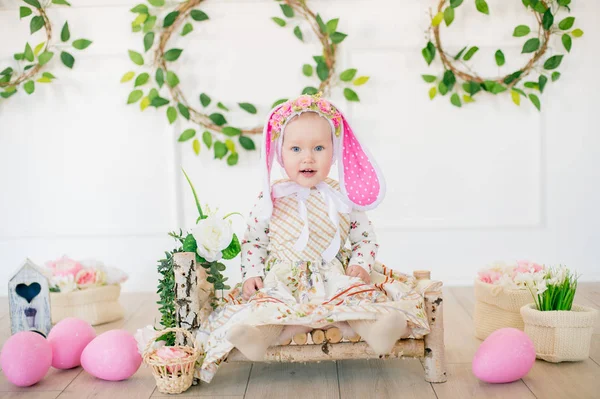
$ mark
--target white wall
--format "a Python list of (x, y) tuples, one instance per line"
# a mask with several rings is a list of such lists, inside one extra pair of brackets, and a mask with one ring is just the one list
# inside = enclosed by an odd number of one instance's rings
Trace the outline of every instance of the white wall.
[[(600, 137), (597, 126), (600, 84), (597, 78), (600, 5), (595, 2), (572, 2), (577, 26), (585, 30), (561, 65), (562, 79), (546, 88), (540, 114), (528, 103), (518, 108), (505, 96), (494, 98), (481, 96), (476, 103), (458, 110), (445, 98), (430, 102), (420, 74), (430, 72), (420, 55), (427, 23), (426, 10), (435, 0), (314, 0), (308, 3), (326, 19), (340, 17), (339, 30), (350, 34), (340, 49), (339, 71), (351, 66), (372, 77), (359, 91), (361, 104), (347, 104), (336, 90), (333, 99), (346, 110), (360, 139), (375, 153), (387, 178), (388, 194), (382, 206), (371, 213), (381, 243), (380, 260), (405, 272), (426, 267), (448, 284), (470, 282), (479, 268), (496, 260), (530, 259), (549, 264), (566, 264), (580, 271), (584, 280), (600, 280), (600, 213)], [(259, 189), (258, 154), (243, 153), (237, 168), (213, 161), (204, 147), (199, 158), (189, 148), (174, 141), (186, 125), (169, 126), (163, 113), (124, 105), (131, 86), (118, 83), (121, 75), (135, 66), (128, 60), (127, 49), (141, 50), (141, 35), (128, 31), (133, 14), (127, 11), (140, 1), (112, 0), (72, 0), (73, 8), (54, 8), (51, 13), (56, 35), (67, 18), (73, 35), (95, 41), (85, 52), (76, 52), (76, 68), (70, 71), (53, 61), (50, 71), (60, 78), (55, 84), (39, 87), (33, 97), (21, 92), (0, 105), (0, 294), (6, 294), (8, 278), (27, 256), (39, 263), (67, 254), (75, 258), (96, 258), (126, 270), (131, 277), (124, 290), (154, 290), (156, 285), (156, 260), (173, 245), (167, 231), (193, 225), (196, 210), (179, 168), (183, 165), (195, 183), (202, 201), (220, 205), (222, 210), (248, 213)], [(305, 45), (269, 20), (280, 13), (277, 3), (269, 0), (211, 1), (201, 8), (212, 17), (185, 39), (175, 39), (185, 50), (176, 67), (188, 98), (197, 98), (202, 90), (230, 105), (247, 100), (258, 105), (260, 118), (236, 112), (230, 117), (237, 126), (259, 125), (273, 100), (294, 95), (310, 82), (300, 73), (301, 65), (321, 51), (313, 38)], [(506, 72), (522, 63), (520, 40), (511, 37), (514, 26), (532, 21), (519, 2), (488, 0), (493, 17), (482, 17), (468, 0), (459, 8), (454, 25), (443, 33), (445, 47), (458, 50), (464, 44), (480, 46), (476, 67), (481, 74), (498, 74), (492, 54), (501, 47), (507, 56)], [(0, 70), (28, 39), (29, 23), (18, 21), (19, 0), (0, 0)], [(236, 260), (228, 271), (234, 281), (239, 280)], [(236, 232), (243, 233), (243, 220), (236, 221)]]

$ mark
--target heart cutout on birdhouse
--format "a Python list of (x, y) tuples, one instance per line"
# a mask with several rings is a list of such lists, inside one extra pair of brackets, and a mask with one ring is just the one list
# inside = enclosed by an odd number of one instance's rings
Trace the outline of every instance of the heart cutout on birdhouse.
[(41, 292), (41, 287), (39, 283), (35, 282), (29, 285), (21, 283), (16, 286), (16, 293), (23, 298), (29, 303)]

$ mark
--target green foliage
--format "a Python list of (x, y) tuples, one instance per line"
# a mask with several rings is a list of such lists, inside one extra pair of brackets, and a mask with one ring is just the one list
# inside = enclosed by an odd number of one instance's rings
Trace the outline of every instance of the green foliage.
[[(0, 98), (7, 99), (21, 90), (31, 96), (36, 90), (36, 82), (47, 84), (51, 83), (57, 78), (44, 70), (54, 62), (60, 62), (69, 69), (74, 68), (76, 60), (74, 56), (66, 50), (69, 45), (78, 50), (85, 50), (93, 43), (89, 40), (81, 38), (69, 43), (71, 39), (71, 34), (68, 21), (64, 22), (60, 30), (51, 21), (46, 9), (49, 5), (70, 6), (70, 3), (65, 0), (56, 0), (40, 2), (39, 0), (23, 0), (26, 5), (19, 6), (18, 13), (19, 18), (28, 24), (30, 34), (45, 35), (47, 40), (40, 43), (33, 47), (27, 41), (22, 52), (18, 52), (13, 55), (14, 60), (21, 63), (28, 62), (24, 65), (4, 68), (0, 74)], [(64, 45), (57, 48), (56, 43), (59, 39)], [(50, 32), (58, 30), (59, 34), (50, 36)], [(54, 57), (55, 53), (60, 50), (59, 56)], [(32, 75), (31, 69), (37, 66)]]
[[(183, 252), (183, 241), (182, 232), (180, 229), (179, 233), (173, 232), (168, 234), (177, 241), (177, 246), (173, 249), (165, 253), (165, 258), (158, 260), (158, 269), (159, 277), (157, 291), (159, 298), (158, 304), (161, 315), (161, 325), (165, 328), (176, 327), (175, 291), (176, 293), (174, 270), (173, 255), (179, 252)], [(164, 336), (160, 339), (167, 341), (166, 345), (172, 346), (175, 342), (175, 335), (171, 333)]]
[[(421, 53), (428, 66), (432, 64), (438, 52), (444, 52), (439, 56), (444, 69), (442, 74), (437, 73), (421, 74), (422, 79), (428, 84), (429, 99), (432, 99), (438, 95), (444, 96), (448, 94), (452, 105), (460, 108), (464, 104), (474, 102), (473, 96), (481, 92), (497, 95), (505, 92), (509, 93), (514, 103), (519, 106), (522, 98), (528, 99), (537, 110), (541, 110), (541, 102), (538, 95), (542, 93), (548, 83), (557, 81), (561, 76), (560, 72), (554, 70), (560, 67), (565, 55), (549, 50), (552, 35), (559, 35), (563, 46), (556, 50), (568, 53), (573, 50), (573, 40), (583, 36), (583, 31), (574, 26), (577, 20), (573, 15), (557, 20), (558, 10), (562, 7), (570, 11), (571, 0), (559, 0), (552, 2), (537, 0), (521, 0), (527, 12), (534, 12), (539, 26), (518, 25), (513, 28), (512, 37), (523, 38), (521, 54), (531, 54), (535, 62), (525, 63), (523, 67), (502, 76), (482, 81), (478, 74), (468, 64), (479, 50), (478, 46), (466, 45), (454, 56), (449, 55), (441, 45), (440, 35), (444, 30), (441, 24), (443, 20), (449, 27), (455, 19), (457, 10), (464, 0), (452, 0), (444, 3), (431, 18), (430, 37)], [(494, 61), (499, 70), (506, 65), (506, 56), (504, 50), (498, 49), (494, 55)], [(476, 9), (487, 17), (491, 14), (487, 0), (474, 0)], [(520, 81), (526, 76), (533, 76), (534, 80), (526, 82)], [(553, 56), (546, 56), (548, 52)]]
[[(135, 89), (129, 94), (128, 103), (139, 102), (142, 112), (149, 106), (156, 108), (164, 107), (168, 122), (174, 123), (179, 115), (183, 117), (178, 122), (200, 125), (201, 128), (184, 126), (177, 140), (190, 146), (196, 155), (200, 154), (201, 145), (213, 150), (215, 159), (221, 159), (231, 166), (238, 164), (241, 156), (238, 150), (252, 151), (257, 149), (251, 135), (261, 129), (243, 129), (229, 125), (229, 120), (235, 120), (235, 115), (225, 117), (224, 113), (240, 111), (230, 106), (237, 103), (240, 109), (251, 115), (258, 115), (258, 109), (252, 102), (220, 101), (203, 92), (193, 101), (188, 102), (183, 96), (186, 75), (179, 69), (184, 48), (164, 48), (171, 34), (185, 36), (193, 32), (196, 23), (208, 20), (209, 16), (198, 7), (182, 12), (177, 8), (179, 3), (162, 0), (147, 0), (130, 9), (132, 15), (131, 30), (142, 35), (141, 47), (129, 50), (129, 58), (137, 67), (120, 78), (123, 83), (134, 81), (133, 89), (146, 88), (143, 92)], [(347, 67), (341, 74), (335, 70), (337, 47), (347, 39), (347, 34), (343, 32), (344, 21), (337, 18), (324, 20), (321, 15), (310, 10), (304, 0), (283, 1), (276, 1), (278, 13), (270, 19), (279, 27), (291, 30), (297, 39), (304, 41), (302, 20), (306, 20), (314, 26), (318, 26), (317, 33), (323, 48), (319, 55), (312, 57), (312, 61), (303, 65), (302, 74), (314, 81), (301, 91), (305, 94), (315, 94), (339, 86), (348, 101), (360, 101), (356, 88), (369, 82), (369, 76), (356, 76), (356, 69)], [(452, 7), (458, 7), (463, 0), (452, 0)], [(448, 23), (454, 9), (447, 11), (446, 22)], [(67, 24), (62, 31), (66, 35), (71, 35)], [(24, 16), (31, 11), (28, 7), (20, 12)], [(77, 46), (85, 46), (84, 42), (78, 42)], [(276, 100), (278, 104), (285, 100)], [(186, 45), (180, 41), (178, 45)]]

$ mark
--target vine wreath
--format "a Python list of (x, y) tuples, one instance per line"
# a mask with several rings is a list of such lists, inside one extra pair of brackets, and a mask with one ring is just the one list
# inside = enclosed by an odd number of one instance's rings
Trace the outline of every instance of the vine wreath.
[[(513, 72), (506, 75), (492, 78), (483, 78), (469, 68), (464, 61), (469, 61), (480, 48), (476, 46), (462, 48), (454, 57), (442, 49), (440, 26), (443, 21), (448, 27), (454, 21), (455, 11), (463, 2), (463, 0), (440, 0), (435, 15), (431, 11), (431, 25), (429, 29), (429, 41), (421, 53), (429, 66), (438, 52), (444, 68), (444, 74), (439, 78), (433, 75), (421, 75), (425, 82), (434, 84), (429, 91), (429, 96), (432, 100), (438, 93), (443, 96), (451, 92), (450, 102), (459, 108), (464, 103), (474, 102), (473, 97), (481, 91), (496, 94), (510, 91), (512, 101), (520, 106), (521, 96), (528, 98), (537, 109), (541, 111), (541, 103), (537, 93), (542, 93), (549, 79), (547, 75), (551, 73), (550, 78), (553, 82), (559, 79), (561, 72), (555, 71), (561, 64), (564, 54), (558, 54), (545, 59), (551, 35), (561, 35), (561, 40), (565, 50), (570, 53), (573, 38), (581, 37), (584, 32), (580, 29), (572, 29), (576, 18), (569, 15), (555, 24), (555, 18), (562, 7), (570, 12), (571, 0), (521, 0), (526, 9), (534, 13), (537, 23), (537, 36), (527, 40), (522, 47), (522, 53), (532, 53), (532, 57), (524, 66)], [(514, 27), (513, 37), (527, 37), (533, 30), (525, 24)], [(476, 10), (489, 16), (489, 6), (485, 0), (475, 0)], [(495, 60), (498, 67), (505, 65), (505, 56), (501, 49), (495, 52)], [(537, 80), (523, 81), (525, 77), (530, 76), (533, 70), (539, 73)], [(464, 93), (461, 100), (460, 92), (461, 88)], [(456, 65), (461, 64), (464, 70)], [(518, 86), (523, 82), (523, 86)]]
[[(4, 89), (0, 93), (1, 98), (7, 99), (16, 93), (21, 85), (26, 93), (30, 95), (35, 92), (35, 82), (47, 84), (57, 78), (49, 72), (43, 72), (46, 66), (54, 57), (53, 47), (59, 47), (51, 44), (53, 36), (52, 25), (46, 11), (51, 5), (58, 5), (71, 6), (66, 0), (48, 0), (42, 5), (39, 0), (22, 0), (29, 6), (20, 6), (19, 11), (20, 19), (31, 17), (30, 22), (30, 31), (32, 35), (43, 28), (45, 32), (46, 40), (33, 47), (27, 42), (23, 52), (14, 54), (14, 59), (18, 62), (16, 70), (11, 67), (7, 67), (0, 72), (0, 89)], [(65, 66), (72, 69), (75, 63), (75, 57), (63, 49), (60, 53), (60, 59)], [(68, 22), (64, 22), (60, 36), (62, 43), (67, 44), (72, 40)], [(86, 39), (78, 39), (71, 42), (72, 47), (78, 50), (83, 50), (90, 46), (92, 42)]]
[[(191, 21), (201, 22), (210, 19), (206, 13), (196, 8), (205, 0), (190, 0), (176, 4), (174, 9), (165, 6), (165, 0), (147, 0), (152, 9), (147, 4), (139, 4), (131, 10), (136, 16), (132, 23), (132, 30), (143, 34), (144, 54), (153, 49), (150, 62), (146, 63), (144, 55), (129, 49), (129, 56), (132, 62), (141, 67), (150, 67), (154, 80), (148, 72), (143, 71), (137, 74), (133, 71), (129, 71), (122, 77), (121, 82), (134, 81), (134, 89), (129, 95), (127, 104), (138, 103), (142, 111), (149, 107), (161, 108), (166, 106), (166, 115), (170, 124), (174, 123), (179, 115), (191, 124), (198, 125), (203, 132), (200, 139), (195, 128), (187, 128), (179, 135), (178, 142), (191, 142), (193, 151), (198, 155), (201, 148), (201, 140), (208, 149), (212, 147), (215, 159), (226, 159), (227, 164), (232, 166), (238, 163), (238, 155), (237, 144), (247, 151), (256, 149), (252, 136), (262, 133), (262, 126), (251, 128), (241, 128), (230, 125), (223, 113), (231, 111), (224, 103), (213, 101), (207, 93), (201, 93), (198, 100), (203, 109), (199, 109), (182, 94), (180, 78), (168, 67), (181, 56), (183, 49), (168, 46), (169, 41), (176, 32), (184, 37), (195, 29)], [(359, 86), (366, 83), (370, 77), (357, 75), (357, 69), (347, 69), (336, 76), (336, 58), (338, 46), (348, 36), (337, 30), (339, 18), (332, 19), (327, 22), (308, 8), (305, 0), (276, 0), (285, 18), (271, 17), (272, 21), (281, 27), (285, 27), (299, 18), (306, 20), (322, 46), (322, 54), (313, 57), (314, 64), (303, 64), (302, 73), (307, 77), (316, 76), (319, 80), (318, 87), (308, 86), (302, 90), (302, 94), (315, 94), (322, 91), (327, 96), (334, 85)], [(257, 114), (257, 107), (250, 102), (239, 102), (236, 106), (251, 114)], [(360, 101), (357, 93), (349, 87), (345, 87), (343, 91), (345, 98), (349, 101)], [(293, 29), (293, 33), (297, 39), (304, 41), (304, 36), (300, 26), (296, 25)], [(160, 12), (166, 12), (161, 23), (157, 23)], [(142, 87), (149, 83), (154, 86), (145, 92)], [(273, 107), (288, 100), (281, 99), (274, 102)], [(233, 141), (237, 136), (238, 144)]]

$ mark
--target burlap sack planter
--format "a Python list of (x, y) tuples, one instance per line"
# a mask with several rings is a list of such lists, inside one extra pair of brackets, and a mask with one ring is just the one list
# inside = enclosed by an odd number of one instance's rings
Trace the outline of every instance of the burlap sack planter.
[(533, 303), (521, 307), (521, 312), (525, 326), (525, 332), (532, 340), (534, 344), (537, 358), (556, 363), (564, 361), (578, 361), (587, 359), (589, 357), (591, 338), (598, 313), (596, 309), (573, 304), (571, 311), (538, 311)]
[(120, 292), (121, 288), (119, 284), (115, 284), (83, 289), (65, 293), (50, 293), (50, 302), (52, 318), (52, 323), (55, 324), (68, 317), (75, 317), (86, 321), (93, 325), (97, 325), (117, 320), (124, 316), (124, 310), (119, 301)]
[(520, 311), (521, 307), (529, 303), (533, 303), (533, 298), (529, 290), (525, 289), (517, 290), (505, 289), (501, 286), (485, 283), (476, 279), (474, 285), (475, 302), (474, 315), (475, 336), (483, 341), (486, 338), (493, 332), (501, 328), (510, 327), (524, 330), (524, 326)]

